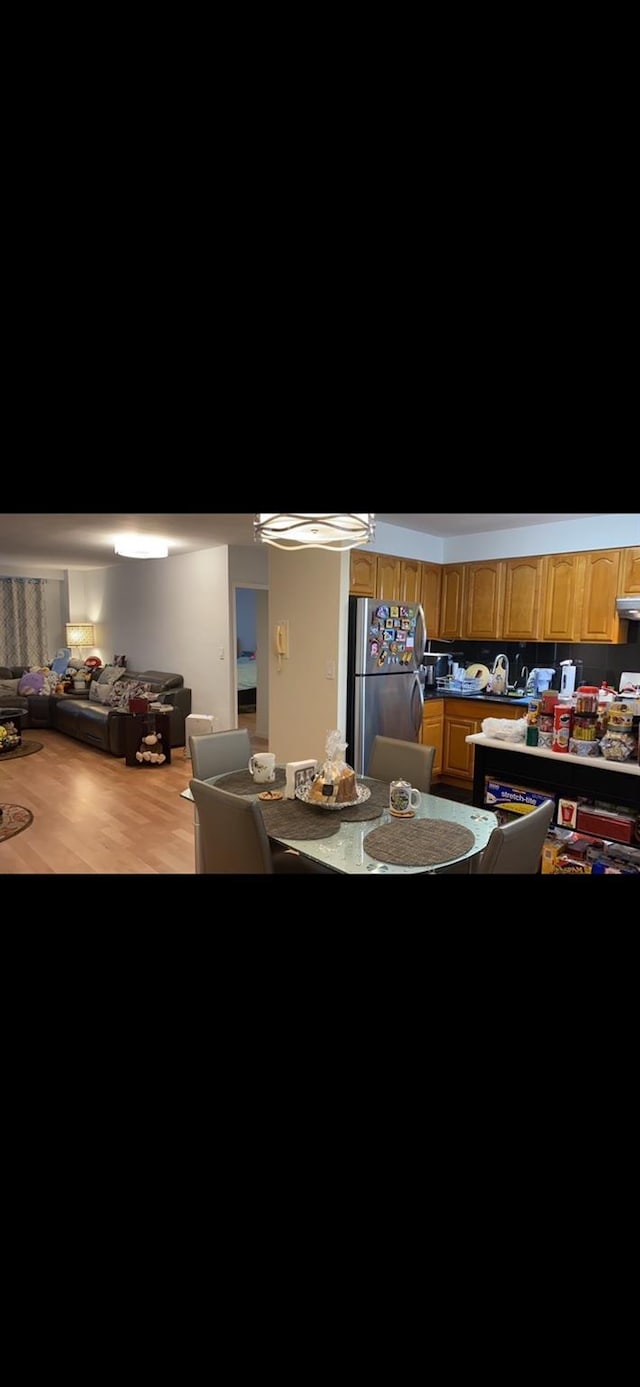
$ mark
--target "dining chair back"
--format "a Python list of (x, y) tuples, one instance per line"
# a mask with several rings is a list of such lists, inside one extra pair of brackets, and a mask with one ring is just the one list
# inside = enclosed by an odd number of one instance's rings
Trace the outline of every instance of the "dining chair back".
[(544, 800), (542, 805), (508, 823), (495, 827), (477, 865), (477, 874), (537, 874), (540, 870), (543, 844), (551, 823), (554, 811), (554, 800)]
[(244, 728), (189, 737), (189, 747), (191, 755), (193, 775), (197, 780), (206, 780), (216, 775), (247, 768), (251, 753), (251, 745), (248, 730)]
[(367, 776), (389, 783), (393, 780), (403, 779), (422, 792), (429, 792), (431, 785), (435, 747), (380, 735), (376, 735), (373, 740), (366, 772)]
[(326, 874), (322, 869), (294, 852), (286, 850), (272, 851), (258, 802), (229, 792), (194, 778), (189, 782), (199, 820), (200, 854), (200, 871), (205, 874)]

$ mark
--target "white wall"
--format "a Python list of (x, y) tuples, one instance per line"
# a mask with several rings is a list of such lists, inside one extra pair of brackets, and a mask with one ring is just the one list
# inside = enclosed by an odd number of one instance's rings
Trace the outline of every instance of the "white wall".
[(371, 544), (360, 546), (368, 551), (395, 555), (402, 558), (415, 558), (426, 561), (438, 563), (444, 563), (444, 541), (441, 537), (426, 535), (413, 530), (375, 521), (375, 537)]
[(184, 685), (192, 689), (192, 712), (214, 714), (218, 731), (237, 726), (231, 686), (235, 681), (235, 651), (230, 649), (229, 616), (228, 547), (222, 546), (159, 560), (131, 560), (105, 569), (84, 571), (85, 619), (96, 622), (98, 646), (103, 661), (109, 662), (115, 653), (125, 653), (129, 670), (155, 669), (183, 674)]
[[(349, 554), (336, 554), (318, 550), (283, 551), (268, 545), (269, 553), (269, 747), (280, 762), (309, 758), (324, 759), (327, 733), (337, 727), (345, 732), (346, 684), (346, 629), (348, 620)], [(273, 629), (279, 621), (289, 622), (290, 656), (283, 660), (279, 673)]]
[(443, 561), (447, 563), (478, 560), (486, 558), (502, 558), (598, 550), (602, 549), (635, 546), (640, 544), (640, 514), (603, 514), (593, 518), (559, 522), (454, 538), (445, 541)]

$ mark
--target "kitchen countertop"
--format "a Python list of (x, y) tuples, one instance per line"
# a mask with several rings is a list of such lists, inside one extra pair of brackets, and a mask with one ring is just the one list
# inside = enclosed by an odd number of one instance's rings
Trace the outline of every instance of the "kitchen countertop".
[(590, 771), (600, 771), (619, 772), (640, 779), (640, 768), (636, 761), (620, 762), (612, 761), (600, 756), (581, 757), (572, 753), (556, 752), (548, 748), (527, 746), (524, 742), (515, 743), (505, 740), (487, 737), (483, 734), (470, 734), (465, 737), (465, 742), (475, 746), (492, 748), (502, 751), (516, 753), (541, 760), (548, 759), (557, 764), (563, 762), (575, 767), (576, 765)]
[(425, 687), (423, 691), (425, 702), (436, 699), (459, 700), (471, 699), (491, 705), (514, 705), (527, 708), (530, 700), (528, 696), (516, 697), (488, 694), (482, 691), (471, 694), (455, 691), (435, 689)]

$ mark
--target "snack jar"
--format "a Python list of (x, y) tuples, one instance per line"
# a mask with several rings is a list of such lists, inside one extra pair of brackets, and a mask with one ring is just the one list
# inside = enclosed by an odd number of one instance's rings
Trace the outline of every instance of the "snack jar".
[(558, 703), (554, 710), (554, 718), (552, 750), (556, 752), (568, 752), (572, 725), (572, 709), (570, 705)]

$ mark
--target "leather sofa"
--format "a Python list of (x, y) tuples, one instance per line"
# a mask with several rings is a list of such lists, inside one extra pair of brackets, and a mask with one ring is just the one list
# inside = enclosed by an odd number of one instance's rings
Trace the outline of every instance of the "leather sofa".
[[(121, 711), (91, 700), (89, 696), (41, 695), (20, 695), (0, 694), (0, 715), (3, 707), (22, 708), (26, 715), (22, 723), (23, 728), (49, 727), (121, 758), (125, 755), (124, 735), (125, 715)], [(149, 685), (156, 701), (170, 704), (173, 710), (170, 715), (170, 744), (171, 748), (185, 746), (185, 720), (191, 710), (191, 690), (184, 687), (183, 676), (162, 671), (135, 672), (123, 669), (120, 677), (134, 682), (143, 682)], [(0, 667), (0, 680), (18, 678), (25, 672), (23, 667)]]

